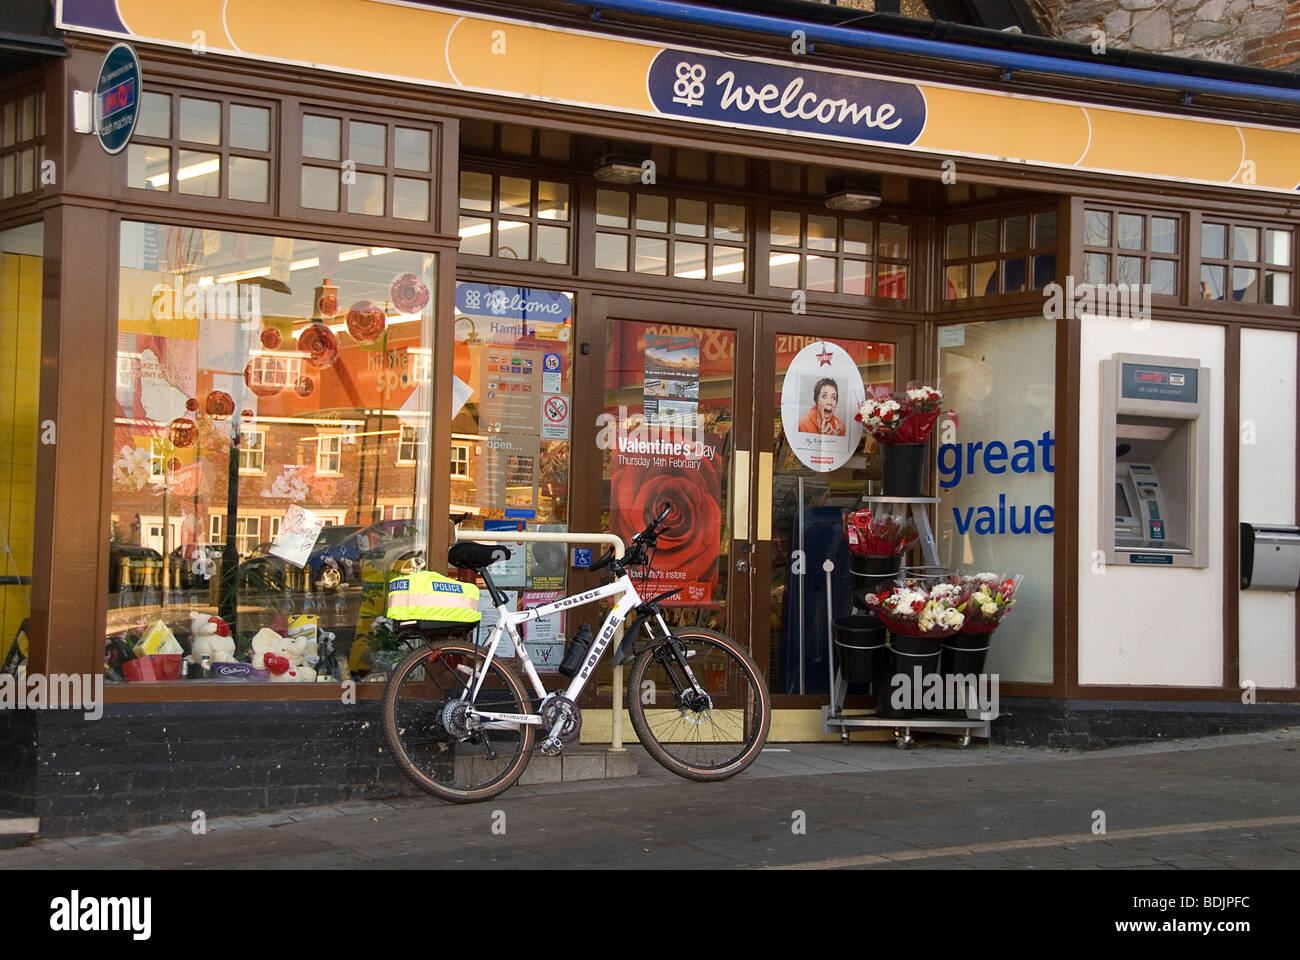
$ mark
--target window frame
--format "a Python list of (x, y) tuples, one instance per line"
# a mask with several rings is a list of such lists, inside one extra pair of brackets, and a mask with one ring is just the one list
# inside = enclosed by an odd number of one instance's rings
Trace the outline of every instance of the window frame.
[[(810, 203), (807, 198), (769, 198), (758, 205), (762, 219), (756, 260), (761, 266), (760, 294), (789, 299), (795, 291), (803, 290), (810, 301), (886, 309), (912, 309), (917, 302), (918, 257), (921, 223), (917, 218), (888, 210), (875, 209), (858, 213), (834, 210)], [(806, 265), (808, 255), (835, 261), (836, 291), (814, 290), (807, 286)], [(907, 252), (905, 258), (880, 258), (880, 227), (882, 223), (900, 224), (908, 228)], [(778, 286), (771, 282), (771, 257), (783, 251), (799, 256), (800, 284), (794, 287)], [(771, 220), (774, 213), (797, 213), (800, 218), (800, 241), (798, 245), (776, 244), (771, 243)], [(823, 217), (836, 220), (835, 250), (814, 249), (808, 246), (808, 216)], [(879, 289), (879, 268), (882, 264), (907, 268), (906, 296), (899, 298), (883, 297), (874, 292)], [(867, 254), (844, 253), (845, 221), (863, 222), (871, 224), (871, 252)], [(857, 262), (868, 264), (867, 294), (842, 292), (844, 262)]]
[[(342, 448), (345, 434), (333, 432), (331, 433), (321, 433), (317, 434), (316, 471), (317, 476), (340, 476), (342, 472)], [(327, 456), (338, 458), (338, 465), (333, 468), (321, 468), (322, 458)], [(327, 443), (338, 449), (326, 451)]]
[[(463, 240), (458, 255), (467, 266), (477, 262), (497, 264), (527, 264), (527, 270), (554, 271), (571, 276), (576, 268), (579, 246), (578, 185), (572, 176), (563, 176), (556, 172), (527, 166), (509, 167), (470, 161), (461, 165), (457, 172), (456, 185), (456, 234), (460, 237), (461, 223), (465, 218), (489, 221), (489, 254), (472, 253), (465, 250)], [(527, 179), (530, 183), (530, 211), (528, 215), (504, 213), (500, 211), (501, 178), (509, 176), (518, 179)], [(527, 256), (512, 258), (498, 256), (496, 252), (499, 248), (499, 223), (504, 221), (529, 223)], [(540, 182), (564, 184), (569, 190), (568, 220), (542, 218), (539, 214)], [(564, 263), (536, 260), (538, 228), (544, 226), (561, 228), (567, 231), (566, 253), (567, 259)], [(492, 183), (488, 210), (473, 210), (461, 206), (462, 191), (461, 179), (466, 173), (490, 176)]]
[[(1140, 284), (1150, 283), (1151, 260), (1171, 261), (1175, 264), (1174, 294), (1151, 293), (1151, 303), (1169, 306), (1183, 303), (1192, 282), (1193, 266), (1190, 250), (1191, 219), (1186, 211), (1129, 205), (1085, 200), (1078, 208), (1079, 223), (1079, 284), (1092, 283), (1087, 274), (1086, 259), (1090, 253), (1108, 256), (1106, 284), (1126, 283), (1118, 278), (1117, 257), (1139, 258), (1143, 263)], [(1176, 224), (1174, 253), (1154, 251), (1150, 248), (1151, 218), (1172, 219)], [(1143, 246), (1139, 249), (1119, 247), (1118, 218), (1120, 214), (1143, 217)], [(1087, 244), (1087, 218), (1089, 212), (1104, 212), (1110, 215), (1109, 245)], [(1199, 265), (1195, 265), (1195, 273), (1199, 279)]]
[[(170, 136), (166, 138), (151, 137), (135, 131), (130, 145), (116, 157), (115, 178), (124, 199), (148, 198), (169, 206), (184, 205), (219, 211), (260, 215), (273, 214), (278, 206), (280, 159), (280, 126), (282, 114), (278, 101), (199, 87), (170, 83), (151, 85), (146, 92), (170, 97)], [(181, 150), (218, 154), (220, 158), (219, 192), (216, 197), (184, 193), (177, 189)], [(221, 141), (218, 145), (180, 140), (180, 102), (182, 98), (216, 101), (219, 105)], [(163, 189), (130, 186), (127, 181), (130, 146), (161, 146), (169, 149), (168, 186)], [(265, 152), (230, 144), (230, 116), (232, 105), (269, 110), (268, 148)], [(267, 162), (267, 198), (265, 202), (230, 198), (229, 183), (232, 156)]]
[[(1202, 309), (1244, 311), (1266, 310), (1270, 316), (1293, 316), (1297, 309), (1297, 255), (1296, 244), (1300, 237), (1294, 223), (1263, 218), (1224, 216), (1199, 211), (1192, 216), (1189, 231), (1195, 239), (1194, 252), (1189, 251), (1188, 282), (1189, 303)], [(1290, 275), (1289, 304), (1283, 305), (1266, 303), (1261, 299), (1254, 302), (1234, 300), (1229, 294), (1222, 300), (1209, 299), (1202, 296), (1201, 287), (1203, 267), (1208, 265), (1225, 267), (1226, 294), (1230, 291), (1232, 271), (1235, 267), (1258, 270), (1259, 274), (1259, 291), (1262, 296), (1265, 270)], [(1232, 256), (1234, 243), (1233, 232), (1234, 227), (1245, 227), (1259, 230), (1260, 261), (1237, 260)], [(1268, 264), (1264, 261), (1268, 229), (1290, 233), (1290, 264), (1285, 266)], [(1224, 224), (1226, 229), (1225, 248), (1226, 258), (1206, 258), (1203, 248), (1203, 228), (1208, 224)]]
[[(935, 292), (935, 301), (939, 310), (957, 310), (1030, 299), (1042, 301), (1044, 287), (1033, 287), (1035, 259), (1050, 255), (1055, 258), (1052, 278), (1047, 283), (1055, 282), (1061, 268), (1062, 228), (1059, 204), (1039, 202), (1031, 205), (1001, 206), (994, 208), (954, 209), (935, 219), (935, 276), (938, 286)], [(996, 262), (999, 289), (996, 293), (974, 295), (975, 266), (989, 262)], [(990, 220), (997, 224), (997, 248), (991, 253), (974, 253), (975, 228), (978, 223)], [(1021, 259), (1025, 264), (1025, 290), (1005, 292), (1001, 288), (1005, 281), (1005, 263)], [(1053, 246), (1035, 246), (1035, 217), (1045, 214), (1055, 214), (1056, 224)], [(1026, 217), (1026, 244), (1016, 249), (1005, 249), (1006, 221), (1021, 216)], [(964, 224), (970, 227), (965, 256), (948, 257), (947, 240), (950, 227)], [(946, 298), (948, 272), (951, 267), (964, 267), (969, 291), (966, 297)]]
[[(331, 106), (312, 100), (298, 100), (284, 113), (293, 119), (281, 132), (286, 142), (282, 183), (285, 210), (299, 220), (355, 229), (360, 232), (384, 229), (423, 235), (439, 232), (443, 219), (441, 177), (455, 167), (454, 161), (449, 165), (447, 123), (442, 120), (404, 112), (385, 115)], [(348, 192), (351, 185), (343, 182), (344, 162), (348, 161), (349, 128), (353, 122), (385, 126), (385, 165), (354, 163), (354, 173), (384, 176), (384, 210), (380, 215), (348, 211)], [(304, 119), (307, 115), (339, 120), (339, 160), (332, 160), (304, 156), (302, 148)], [(330, 169), (339, 174), (338, 210), (328, 210), (305, 206), (302, 201), (302, 170), (306, 167)], [(396, 129), (400, 127), (429, 133), (430, 139), (430, 170), (425, 172), (395, 166)], [(394, 181), (398, 177), (428, 181), (428, 218), (423, 220), (394, 217)]]
[[(265, 475), (265, 443), (268, 430), (241, 426), (239, 432), (239, 462), (238, 471), (240, 475)], [(259, 463), (257, 467), (245, 466), (245, 457), (254, 453), (258, 455)], [(244, 440), (249, 436), (256, 436), (259, 438), (257, 447), (249, 447)]]
[[(469, 467), (471, 460), (471, 444), (451, 441), (450, 478), (457, 481), (471, 481)], [(465, 472), (459, 472), (457, 468), (463, 464)], [(458, 456), (459, 452), (465, 453), (463, 459)]]
[[(398, 434), (396, 464), (409, 466), (418, 465), (418, 454), (419, 436), (417, 428), (408, 424), (400, 424)], [(411, 454), (409, 458), (403, 458), (403, 451), (409, 446)], [(406, 439), (408, 430), (412, 434), (411, 439)]]

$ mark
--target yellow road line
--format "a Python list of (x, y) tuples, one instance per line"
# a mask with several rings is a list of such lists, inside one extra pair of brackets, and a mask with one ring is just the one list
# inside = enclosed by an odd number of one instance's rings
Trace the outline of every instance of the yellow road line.
[(1300, 825), (1300, 815), (1227, 821), (1217, 821), (1114, 830), (1103, 834), (1070, 834), (956, 846), (893, 851), (887, 853), (769, 866), (762, 869), (794, 870), (830, 869), (881, 864), (894, 864), (918, 860), (1078, 844), (1106, 840), (1158, 837), (1209, 832), (1213, 831)]

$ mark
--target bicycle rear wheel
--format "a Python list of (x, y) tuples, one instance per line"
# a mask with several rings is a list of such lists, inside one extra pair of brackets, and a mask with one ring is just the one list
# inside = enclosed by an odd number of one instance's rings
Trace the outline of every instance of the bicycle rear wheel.
[[(383, 711), (385, 737), (400, 769), (421, 789), (437, 797), (454, 802), (473, 802), (489, 799), (507, 789), (524, 773), (534, 743), (534, 727), (523, 724), (502, 724), (502, 729), (472, 729), (467, 718), (468, 690), (475, 672), (482, 672), (483, 651), (467, 640), (450, 640), (417, 646), (390, 674), (385, 691)], [(523, 683), (512, 669), (495, 658), (488, 669), (474, 703), (476, 709), (518, 714), (535, 713)]]
[[(724, 780), (740, 772), (758, 756), (766, 740), (771, 720), (770, 697), (758, 668), (744, 650), (727, 636), (701, 628), (686, 628), (673, 633), (678, 644), (666, 639), (643, 651), (632, 664), (627, 698), (630, 720), (640, 742), (655, 760), (677, 775), (697, 781)], [(698, 695), (684, 667), (688, 667), (705, 695)]]

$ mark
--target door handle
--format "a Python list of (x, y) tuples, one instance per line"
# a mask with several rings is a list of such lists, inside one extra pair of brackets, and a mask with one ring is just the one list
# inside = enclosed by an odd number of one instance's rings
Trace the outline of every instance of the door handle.
[(736, 571), (740, 573), (746, 573), (749, 569), (749, 563), (746, 559), (741, 559), (736, 562)]

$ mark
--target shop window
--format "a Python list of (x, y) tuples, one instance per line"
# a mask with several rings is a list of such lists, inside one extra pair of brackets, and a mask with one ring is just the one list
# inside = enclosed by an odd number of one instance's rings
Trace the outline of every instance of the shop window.
[(265, 442), (266, 432), (262, 430), (241, 430), (240, 435), (239, 460), (239, 473), (264, 473)]
[(397, 463), (403, 465), (417, 463), (417, 455), (418, 433), (414, 426), (404, 424), (399, 428)]
[(596, 194), (595, 266), (600, 269), (692, 280), (705, 280), (744, 285), (749, 257), (749, 209), (744, 204), (598, 188)]
[(935, 538), (940, 563), (964, 575), (988, 571), (1004, 575), (1025, 574), (1013, 613), (999, 626), (985, 669), (1005, 682), (1051, 682), (1054, 677), (1053, 643), (1054, 625), (1055, 432), (1057, 339), (1055, 321), (1039, 316), (964, 323), (961, 337), (940, 338), (937, 373), (946, 393), (944, 404), (960, 413), (960, 426), (953, 437), (938, 436), (931, 464), (942, 501), (936, 512)]
[(392, 520), (410, 520), (413, 516), (413, 508), (409, 505), (394, 505), (392, 508)]
[(1201, 266), (1200, 289), (1202, 299), (1286, 307), (1291, 305), (1294, 267), (1293, 250), (1294, 231), (1289, 228), (1238, 222), (1213, 220), (1206, 216), (1201, 225)]
[(911, 229), (909, 224), (885, 220), (774, 208), (769, 217), (768, 281), (772, 287), (828, 294), (881, 297), (887, 299), (907, 299)]
[[(568, 531), (573, 399), (573, 295), (569, 292), (459, 281), (456, 292), (455, 391), (463, 403), (452, 422), (451, 475), (451, 513), (472, 515), (466, 526), (480, 526), (487, 530)], [(515, 557), (493, 568), (495, 581), (506, 593), (512, 609), (558, 597), (566, 585), (567, 551), (558, 544), (510, 545)], [(553, 644), (555, 635), (566, 631), (561, 616), (541, 629), (527, 632), (526, 642)], [(559, 651), (548, 645), (549, 657), (536, 656), (539, 671), (554, 672)]]
[(269, 103), (241, 102), (216, 95), (144, 91), (141, 98), (141, 111), (126, 155), (126, 185), (131, 188), (196, 197), (219, 198), (267, 206), (272, 200), (272, 172), (275, 168), (274, 107)]
[(452, 479), (468, 479), (470, 475), (470, 445), (461, 443), (451, 443), (451, 465), (450, 472)]
[(42, 176), (45, 159), (46, 132), (45, 127), (45, 94), (39, 90), (11, 97), (0, 102), (0, 201), (21, 197), (42, 188)]
[(944, 300), (954, 300), (1023, 293), (1042, 289), (1056, 279), (1057, 215), (1055, 209), (1031, 212), (977, 215), (941, 224)]
[(302, 165), (299, 177), (299, 198), (302, 209), (425, 222), (432, 220), (436, 172), (434, 127), (356, 118), (305, 107), (300, 123)]
[(1173, 214), (1161, 214), (1119, 209), (1106, 209), (1089, 206), (1084, 212), (1083, 263), (1084, 276), (1081, 282), (1089, 284), (1149, 284), (1152, 296), (1177, 297), (1180, 289), (1180, 260), (1186, 258), (1181, 241), (1183, 217)]
[[(194, 652), (191, 612), (221, 617), (230, 626), (232, 646), (217, 644), (224, 671), (244, 683), (269, 680), (266, 643), (281, 644), (284, 631), (318, 644), (323, 630), (333, 634), (337, 660), (296, 672), (302, 680), (318, 669), (335, 681), (382, 671), (386, 641), (372, 627), (399, 559), (427, 549), (430, 486), (429, 431), (434, 409), (432, 384), (415, 376), (415, 357), (431, 354), (437, 256), (433, 254), (338, 240), (329, 242), (124, 221), (120, 230), (117, 316), (118, 363), (112, 429), (111, 512), (128, 519), (114, 527), (106, 614), (110, 678), (130, 681), (141, 676), (135, 650)], [(411, 517), (384, 520), (385, 506), (398, 500), (413, 507)], [(211, 138), (201, 113), (186, 135)], [(410, 464), (393, 463), (403, 439)], [(294, 643), (285, 656), (306, 654)]]
[(571, 244), (571, 193), (569, 183), (462, 169), (460, 177), (460, 208), (459, 231), (462, 254), (558, 264), (569, 264)]

